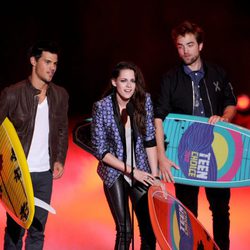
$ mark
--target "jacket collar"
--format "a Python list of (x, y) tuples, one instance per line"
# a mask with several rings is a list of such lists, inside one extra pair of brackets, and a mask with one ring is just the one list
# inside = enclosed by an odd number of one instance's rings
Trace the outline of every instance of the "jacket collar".
[[(35, 95), (36, 95), (40, 94), (41, 90), (38, 89), (33, 86), (31, 82), (31, 76), (30, 76), (26, 79), (27, 83), (29, 89), (30, 87), (31, 91), (33, 91)], [(47, 94), (49, 90), (51, 88), (51, 84), (54, 84), (51, 82), (48, 83)]]

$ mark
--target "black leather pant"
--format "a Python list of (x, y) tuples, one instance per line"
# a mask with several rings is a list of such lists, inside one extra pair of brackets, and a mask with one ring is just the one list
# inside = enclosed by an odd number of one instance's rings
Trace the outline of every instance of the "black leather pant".
[[(230, 222), (229, 215), (230, 188), (205, 188), (206, 196), (209, 202), (210, 207), (208, 208), (211, 210), (213, 218), (213, 234), (215, 242), (216, 242), (221, 250), (229, 250), (230, 241), (229, 238)], [(198, 199), (199, 187), (195, 186), (191, 186), (178, 184), (175, 184), (176, 197), (197, 217), (198, 215)]]
[(129, 196), (132, 202), (134, 210), (137, 218), (140, 232), (141, 242), (141, 250), (151, 249), (155, 249), (156, 245), (156, 240), (152, 228), (149, 216), (148, 206), (147, 189), (144, 185), (138, 182), (134, 184), (133, 188), (129, 185), (122, 175), (116, 180), (111, 189), (104, 185), (104, 191), (111, 211), (116, 225), (116, 229), (117, 233), (116, 235), (115, 250), (128, 250), (133, 235), (132, 234), (131, 218), (129, 210)]

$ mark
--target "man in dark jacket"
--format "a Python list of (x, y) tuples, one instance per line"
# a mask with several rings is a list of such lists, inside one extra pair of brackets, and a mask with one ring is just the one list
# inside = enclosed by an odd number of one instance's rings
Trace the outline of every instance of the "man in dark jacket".
[[(236, 112), (236, 99), (234, 95), (232, 86), (228, 79), (223, 69), (219, 66), (208, 63), (201, 59), (200, 53), (203, 47), (203, 30), (197, 25), (188, 21), (186, 21), (181, 24), (172, 30), (172, 37), (180, 58), (182, 59), (182, 64), (168, 71), (163, 77), (159, 94), (155, 107), (155, 121), (159, 166), (163, 179), (170, 182), (175, 182), (171, 173), (171, 167), (179, 168), (168, 159), (165, 154), (163, 129), (162, 122), (169, 113), (175, 113), (209, 117), (209, 122), (213, 124), (219, 121), (231, 122)], [(229, 249), (229, 230), (230, 226), (229, 213), (230, 188), (206, 188), (206, 195), (209, 202), (213, 217), (213, 230), (214, 238), (219, 247), (224, 250)], [(199, 187), (175, 184), (175, 189), (177, 198), (192, 211), (195, 216), (198, 217), (198, 197)]]
[[(51, 199), (53, 177), (55, 179), (60, 178), (63, 174), (65, 161), (68, 145), (68, 119), (67, 115), (68, 109), (68, 95), (65, 89), (51, 82), (57, 68), (58, 56), (59, 51), (55, 43), (47, 41), (39, 41), (31, 48), (30, 61), (32, 68), (31, 74), (27, 79), (6, 88), (1, 92), (0, 101), (0, 124), (7, 116), (13, 124), (16, 130), (26, 155), (31, 176), (35, 197), (44, 201), (49, 204)], [(36, 207), (33, 223), (28, 230), (26, 240), (26, 249), (43, 249), (45, 224), (47, 220), (48, 212), (42, 208)], [(7, 225), (5, 230), (4, 245), (4, 249), (22, 249), (22, 239), (25, 231), (7, 214)]]

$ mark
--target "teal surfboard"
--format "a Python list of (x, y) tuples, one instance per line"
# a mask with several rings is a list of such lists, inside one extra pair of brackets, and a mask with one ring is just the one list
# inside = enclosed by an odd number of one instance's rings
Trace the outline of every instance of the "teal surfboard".
[(166, 154), (168, 158), (181, 168), (178, 170), (172, 168), (172, 173), (176, 183), (180, 183), (190, 185), (210, 187), (235, 187), (250, 186), (250, 130), (230, 123), (222, 122), (218, 122), (214, 125), (208, 124), (208, 118), (186, 115), (174, 114), (170, 114), (164, 119), (163, 126), (164, 131), (166, 148)]

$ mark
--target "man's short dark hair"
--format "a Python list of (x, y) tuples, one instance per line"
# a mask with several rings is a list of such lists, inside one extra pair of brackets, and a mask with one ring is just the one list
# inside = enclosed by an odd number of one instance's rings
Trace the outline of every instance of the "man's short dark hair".
[(37, 61), (41, 56), (43, 51), (44, 51), (59, 55), (60, 52), (58, 44), (55, 41), (41, 40), (33, 44), (29, 51), (29, 57), (33, 57), (33, 55), (36, 59)]

